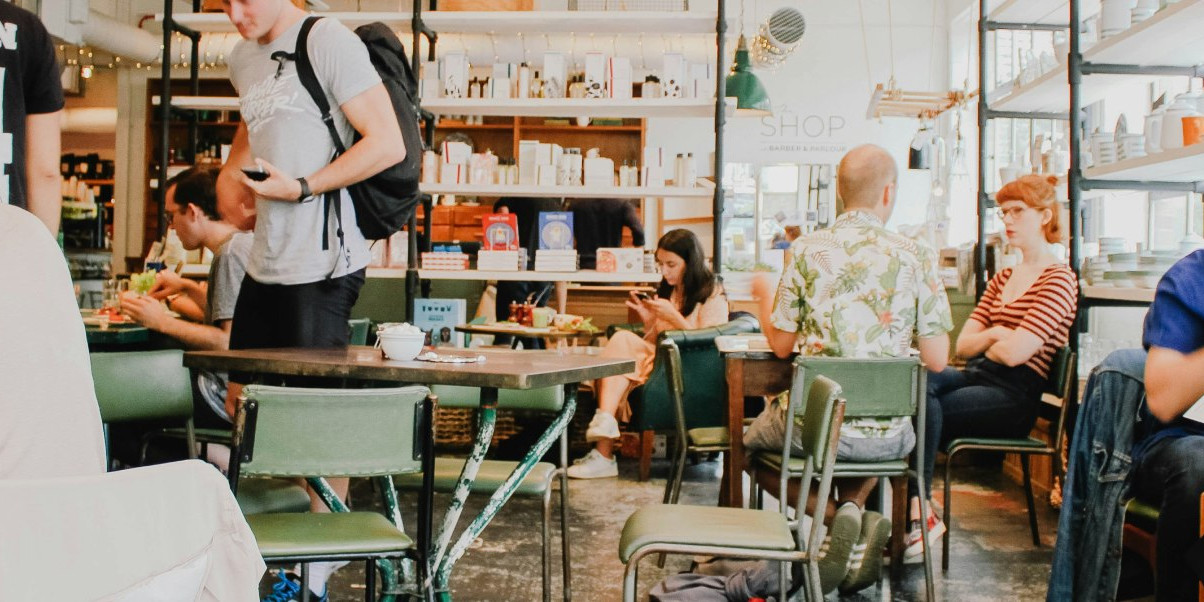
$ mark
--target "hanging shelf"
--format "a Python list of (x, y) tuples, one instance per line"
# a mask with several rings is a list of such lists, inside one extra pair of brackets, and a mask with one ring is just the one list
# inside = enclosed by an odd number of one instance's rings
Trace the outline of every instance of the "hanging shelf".
[(931, 119), (948, 110), (965, 104), (977, 95), (977, 91), (952, 90), (947, 92), (929, 92), (907, 91), (892, 86), (888, 89), (882, 84), (877, 84), (870, 100), (866, 115), (868, 120), (884, 117), (899, 117)]

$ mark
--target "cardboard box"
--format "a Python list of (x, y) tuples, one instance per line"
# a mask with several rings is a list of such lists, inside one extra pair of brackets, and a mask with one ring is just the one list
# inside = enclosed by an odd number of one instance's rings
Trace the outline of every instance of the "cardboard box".
[(463, 337), (457, 335), (455, 327), (466, 322), (466, 299), (414, 299), (414, 317), (413, 324), (428, 335), (427, 342), (433, 345), (463, 347)]
[(643, 150), (643, 168), (641, 176), (641, 185), (649, 187), (660, 187), (665, 185), (666, 176), (667, 170), (666, 171), (667, 154), (662, 147), (656, 146), (646, 146)]
[(536, 157), (537, 150), (540, 143), (536, 140), (520, 140), (518, 150), (518, 184), (523, 185), (535, 185), (537, 176), (536, 169), (537, 164)]
[(477, 255), (477, 269), (484, 271), (518, 271), (525, 266), (520, 266), (520, 250), (505, 251), (501, 250), (487, 250), (481, 249)]
[(613, 187), (615, 184), (614, 180), (615, 176), (614, 163), (612, 159), (602, 157), (584, 158), (583, 166), (584, 186), (609, 187)]
[(690, 63), (690, 77), (691, 91), (690, 96), (697, 98), (713, 98), (715, 93), (714, 71), (710, 63)]
[(387, 266), (392, 267), (403, 268), (408, 267), (408, 232), (401, 230), (389, 237), (388, 244), (388, 257)]
[(512, 213), (496, 214), (486, 214), (482, 216), (483, 239), (482, 250), (517, 250), (519, 246), (519, 238), (517, 226), (517, 216)]
[(586, 52), (584, 64), (585, 68), (584, 72), (585, 94), (585, 98), (603, 98), (607, 96), (606, 87), (606, 69), (607, 63), (605, 55), (600, 52)]
[[(540, 212), (538, 218), (539, 245), (538, 250), (570, 250), (574, 249), (573, 222), (573, 212)], [(573, 255), (575, 261), (575, 251)]]
[(544, 67), (542, 75), (544, 94), (545, 98), (565, 98), (567, 93), (568, 61), (564, 53), (558, 52), (544, 52)]
[(607, 89), (609, 97), (619, 99), (628, 99), (632, 98), (633, 87), (632, 82), (632, 67), (629, 57), (610, 57), (607, 63)]
[(596, 269), (600, 272), (642, 273), (644, 268), (643, 249), (622, 247), (624, 248), (598, 248)]
[(446, 98), (469, 98), (469, 64), (467, 56), (462, 53), (449, 53), (443, 57), (441, 64), (440, 77), (442, 84), (441, 95)]
[(664, 55), (661, 81), (663, 89), (663, 96), (667, 98), (685, 98), (690, 91), (687, 84), (688, 76), (686, 58), (680, 53), (665, 53)]

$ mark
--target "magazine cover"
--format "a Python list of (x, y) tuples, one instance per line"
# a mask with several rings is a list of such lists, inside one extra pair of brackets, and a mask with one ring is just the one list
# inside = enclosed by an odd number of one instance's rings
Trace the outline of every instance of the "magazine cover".
[(482, 218), (483, 235), (482, 250), (517, 250), (519, 246), (517, 223), (517, 215), (510, 213), (495, 213), (493, 214), (485, 214)]
[(539, 237), (539, 250), (568, 250), (574, 248), (573, 231), (573, 214), (569, 212), (540, 212), (538, 217)]
[(455, 327), (466, 322), (466, 299), (416, 299), (413, 324), (427, 334), (426, 344), (437, 346), (446, 346), (463, 347), (463, 337), (456, 331)]

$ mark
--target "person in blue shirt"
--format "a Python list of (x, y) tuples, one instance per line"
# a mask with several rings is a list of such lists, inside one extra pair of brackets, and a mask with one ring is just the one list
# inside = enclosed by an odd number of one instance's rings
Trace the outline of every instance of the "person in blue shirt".
[(1145, 370), (1146, 403), (1149, 412), (1156, 420), (1151, 434), (1136, 443), (1133, 450), (1134, 494), (1147, 502), (1160, 505), (1157, 536), (1156, 600), (1161, 601), (1196, 599), (1199, 579), (1186, 562), (1188, 548), (1199, 539), (1201, 496), (1204, 491), (1204, 422), (1204, 411), (1193, 419), (1190, 410), (1204, 395), (1204, 249), (1187, 256), (1175, 264), (1160, 281), (1144, 324), (1143, 343), (1148, 352)]

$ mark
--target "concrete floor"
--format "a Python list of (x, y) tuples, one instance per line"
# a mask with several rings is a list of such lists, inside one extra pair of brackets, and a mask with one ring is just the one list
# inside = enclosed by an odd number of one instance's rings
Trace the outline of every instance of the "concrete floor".
[[(934, 559), (937, 599), (964, 602), (1005, 600), (1012, 601), (1044, 600), (1058, 513), (1039, 501), (1043, 547), (1033, 547), (1029, 534), (1022, 488), (1002, 477), (998, 465), (963, 467), (954, 486), (955, 508), (951, 571), (941, 574), (938, 554)], [(651, 482), (635, 482), (633, 461), (620, 461), (620, 478), (570, 482), (570, 518), (573, 558), (573, 599), (586, 602), (620, 600), (623, 567), (616, 553), (620, 530), (627, 516), (639, 507), (660, 502), (668, 463), (655, 462)], [(462, 601), (540, 600), (539, 504), (533, 499), (513, 499), (456, 567), (452, 580), (454, 599)], [(840, 598), (849, 601), (924, 600), (923, 565), (906, 565), (903, 579), (893, 584), (888, 580), (857, 595)], [(683, 503), (714, 504), (718, 493), (718, 462), (702, 462), (689, 468), (683, 490)], [(331, 581), (331, 602), (363, 600), (361, 564), (341, 569)], [(665, 569), (656, 569), (654, 561), (641, 564), (640, 591), (644, 592), (666, 575), (688, 569), (689, 558), (670, 556)], [(374, 503), (366, 483), (353, 484), (352, 500), (361, 507)], [(558, 561), (553, 568), (553, 592), (560, 593), (560, 570)], [(469, 502), (465, 518), (480, 509), (482, 497)], [(554, 526), (555, 557), (559, 557), (559, 530)], [(445, 503), (447, 498), (439, 495), (437, 504)]]

